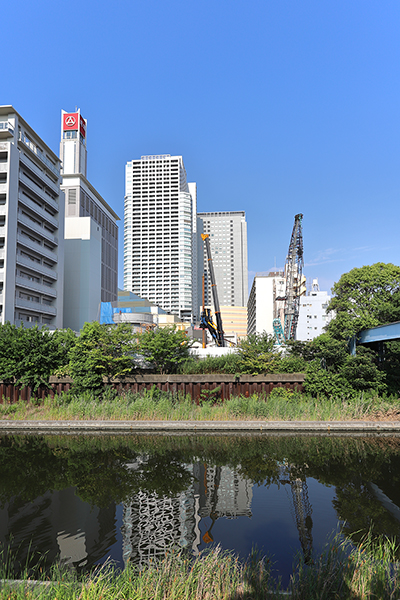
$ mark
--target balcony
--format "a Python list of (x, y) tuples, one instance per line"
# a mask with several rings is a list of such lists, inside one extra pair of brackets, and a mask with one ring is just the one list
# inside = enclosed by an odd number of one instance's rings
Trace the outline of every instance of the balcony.
[[(26, 278), (27, 277), (16, 276), (15, 281), (17, 286), (24, 288), (22, 289), (31, 290), (37, 292), (42, 293), (49, 296), (53, 298), (57, 298), (57, 290), (37, 282), (31, 280)], [(0, 276), (0, 282), (1, 280), (1, 274)]]
[(22, 224), (45, 239), (57, 245), (58, 243), (58, 238), (44, 228), (27, 217), (18, 213), (17, 218), (18, 222)]
[(57, 314), (57, 310), (55, 306), (50, 306), (37, 302), (27, 300), (20, 298), (15, 298), (15, 306), (18, 308), (23, 308), (28, 309), (35, 312), (49, 315), (53, 315), (53, 316)]
[[(39, 216), (45, 220), (57, 229), (58, 229), (59, 224), (57, 219), (49, 214), (47, 211), (40, 207), (34, 202), (29, 198), (23, 194), (18, 194), (18, 201), (28, 208), (32, 210), (35, 214)], [(6, 213), (2, 213), (1, 210), (2, 207), (0, 205), (0, 215)]]
[(58, 259), (56, 253), (49, 250), (43, 246), (38, 243), (34, 242), (27, 237), (17, 233), (17, 243), (22, 245), (25, 247), (30, 249), (35, 252), (41, 256), (45, 257), (54, 262), (57, 263)]
[(59, 168), (56, 168), (53, 164), (36, 145), (27, 138), (20, 131), (19, 141), (23, 143), (35, 156), (39, 158), (44, 165), (48, 168), (58, 177), (60, 176)]
[(43, 189), (27, 177), (22, 173), (19, 174), (20, 182), (22, 183), (43, 201), (53, 208), (57, 213), (59, 209), (58, 204), (56, 201), (46, 194), (45, 190)]
[(14, 135), (14, 126), (9, 122), (0, 122), (0, 138), (4, 138), (9, 137)]
[(37, 167), (27, 156), (20, 152), (20, 161), (27, 166), (28, 169), (33, 173), (48, 187), (52, 190), (55, 195), (59, 195), (59, 189), (58, 185), (51, 180), (46, 174), (46, 173)]
[[(16, 263), (20, 265), (24, 266), (38, 273), (39, 274), (44, 275), (54, 280), (57, 280), (58, 276), (57, 272), (53, 270), (26, 257), (23, 257), (21, 254), (17, 253), (16, 258)], [(0, 253), (0, 259), (1, 255)]]
[(0, 173), (7, 173), (8, 171), (8, 163), (6, 162), (4, 163), (0, 163)]
[(7, 193), (8, 189), (8, 184), (6, 183), (0, 183), (0, 193)]

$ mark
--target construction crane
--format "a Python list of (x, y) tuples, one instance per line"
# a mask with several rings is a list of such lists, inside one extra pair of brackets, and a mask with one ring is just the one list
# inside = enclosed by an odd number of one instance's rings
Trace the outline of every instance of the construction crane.
[(208, 329), (217, 346), (221, 347), (225, 347), (225, 342), (219, 303), (214, 271), (211, 253), (210, 243), (208, 234), (201, 234), (201, 237), (205, 244), (209, 270), (210, 279), (215, 315), (216, 325), (214, 324), (210, 309), (203, 307), (200, 319), (200, 327), (203, 329)]
[(290, 484), (292, 496), (292, 505), (294, 512), (294, 518), (299, 535), (299, 539), (306, 564), (308, 564), (312, 561), (313, 543), (312, 530), (313, 526), (312, 513), (312, 507), (309, 498), (307, 482), (305, 475), (302, 477), (297, 476), (291, 471), (294, 470), (294, 465), (284, 463), (280, 475), (280, 483), (285, 484)]
[(284, 322), (283, 327), (279, 318), (273, 319), (273, 326), (276, 339), (278, 344), (281, 344), (288, 340), (295, 339), (299, 314), (301, 285), (303, 262), (303, 247), (302, 224), (303, 214), (296, 214), (295, 221), (292, 233), (285, 265), (286, 287), (286, 292), (284, 297), (275, 298), (278, 300), (284, 300)]

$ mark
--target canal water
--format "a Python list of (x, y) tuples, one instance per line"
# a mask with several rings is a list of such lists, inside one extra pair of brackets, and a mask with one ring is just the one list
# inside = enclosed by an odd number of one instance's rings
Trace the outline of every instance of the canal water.
[(287, 584), (295, 553), (302, 553), (307, 562), (314, 552), (320, 552), (330, 537), (339, 531), (357, 543), (366, 531), (400, 538), (400, 436), (357, 437), (264, 435), (193, 435), (21, 436), (7, 435), (0, 437), (0, 545), (14, 556), (16, 568), (40, 557), (44, 569), (59, 560), (81, 572), (110, 559), (121, 569), (129, 561), (144, 567), (154, 557), (162, 557), (169, 548), (184, 548), (194, 556), (215, 543), (245, 559), (254, 547), (272, 558), (276, 572)]

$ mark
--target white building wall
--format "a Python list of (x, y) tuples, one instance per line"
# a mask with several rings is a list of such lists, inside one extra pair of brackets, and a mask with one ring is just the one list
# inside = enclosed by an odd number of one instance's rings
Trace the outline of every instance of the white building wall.
[[(166, 155), (145, 156), (127, 163), (125, 175), (124, 246), (124, 289), (132, 292), (158, 305), (165, 310), (179, 316), (183, 319), (190, 319), (195, 311), (192, 293), (193, 281), (193, 213), (195, 206), (187, 181), (182, 157)], [(195, 184), (191, 184), (192, 192)]]
[(318, 279), (314, 279), (311, 291), (306, 295), (301, 297), (296, 339), (303, 341), (310, 341), (324, 332), (324, 328), (328, 325), (334, 314), (325, 312), (332, 297), (325, 291), (319, 291)]
[[(87, 179), (87, 154), (86, 139), (87, 121), (81, 116), (79, 108), (75, 113), (67, 113), (62, 110), (61, 121), (60, 155), (62, 162), (62, 183), (61, 187), (65, 192), (65, 218), (85, 218), (90, 217), (99, 227), (102, 234), (100, 263), (101, 275), (100, 286), (102, 302), (117, 301), (118, 285), (118, 216)], [(67, 253), (72, 246), (68, 243), (67, 248)], [(66, 300), (70, 290), (66, 290)], [(74, 231), (75, 225), (69, 231)]]
[(85, 322), (90, 322), (98, 319), (101, 299), (101, 256), (102, 234), (101, 228), (89, 217), (66, 218), (65, 229), (65, 249), (64, 302), (64, 326), (80, 332)]
[(0, 323), (9, 322), (19, 325), (22, 321), (25, 326), (46, 325), (53, 329), (63, 326), (64, 195), (60, 188), (60, 160), (12, 106), (1, 106), (0, 111)]
[[(222, 211), (214, 212), (198, 213), (198, 224), (199, 254), (201, 258), (198, 268), (199, 273), (204, 272), (205, 280), (205, 305), (210, 306), (212, 302), (212, 294), (209, 279), (208, 262), (205, 248), (200, 236), (202, 232), (210, 235), (210, 245), (219, 299), (220, 304), (234, 306), (246, 306), (248, 299), (248, 270), (247, 247), (247, 225), (244, 211)], [(199, 284), (199, 304), (202, 305), (202, 288)]]
[(283, 273), (276, 276), (263, 275), (254, 277), (248, 303), (248, 335), (259, 334), (265, 332), (274, 336), (273, 325), (273, 319), (280, 316), (279, 311), (282, 305), (282, 301), (276, 301), (277, 297), (284, 297), (285, 293), (285, 280)]
[(201, 282), (199, 282), (198, 253), (198, 242), (197, 219), (197, 184), (193, 182), (188, 184), (189, 191), (192, 201), (192, 295), (193, 317), (193, 321), (195, 322), (199, 321), (200, 315), (200, 306), (201, 302), (200, 298), (201, 288)]

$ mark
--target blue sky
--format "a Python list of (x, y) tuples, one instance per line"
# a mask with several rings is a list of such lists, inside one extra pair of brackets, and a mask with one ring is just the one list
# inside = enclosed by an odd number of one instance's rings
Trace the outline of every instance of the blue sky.
[(284, 265), (295, 215), (302, 211), (306, 278), (319, 277), (321, 289), (329, 289), (341, 274), (353, 268), (380, 261), (400, 264), (400, 250), (398, 240), (400, 181), (399, 161), (400, 119), (400, 5), (399, 1), (342, 0), (203, 0), (199, 2), (187, 0), (129, 0), (68, 2), (15, 0), (9, 15), (3, 15), (1, 39), (5, 59), (1, 79), (1, 104), (12, 104), (58, 155), (59, 148), (61, 109), (73, 111), (77, 105), (88, 122), (88, 178), (120, 216), (120, 283), (122, 287), (124, 163), (146, 154), (182, 154), (189, 180), (198, 182), (198, 211), (246, 210), (248, 226), (248, 247), (250, 280), (255, 273)]

